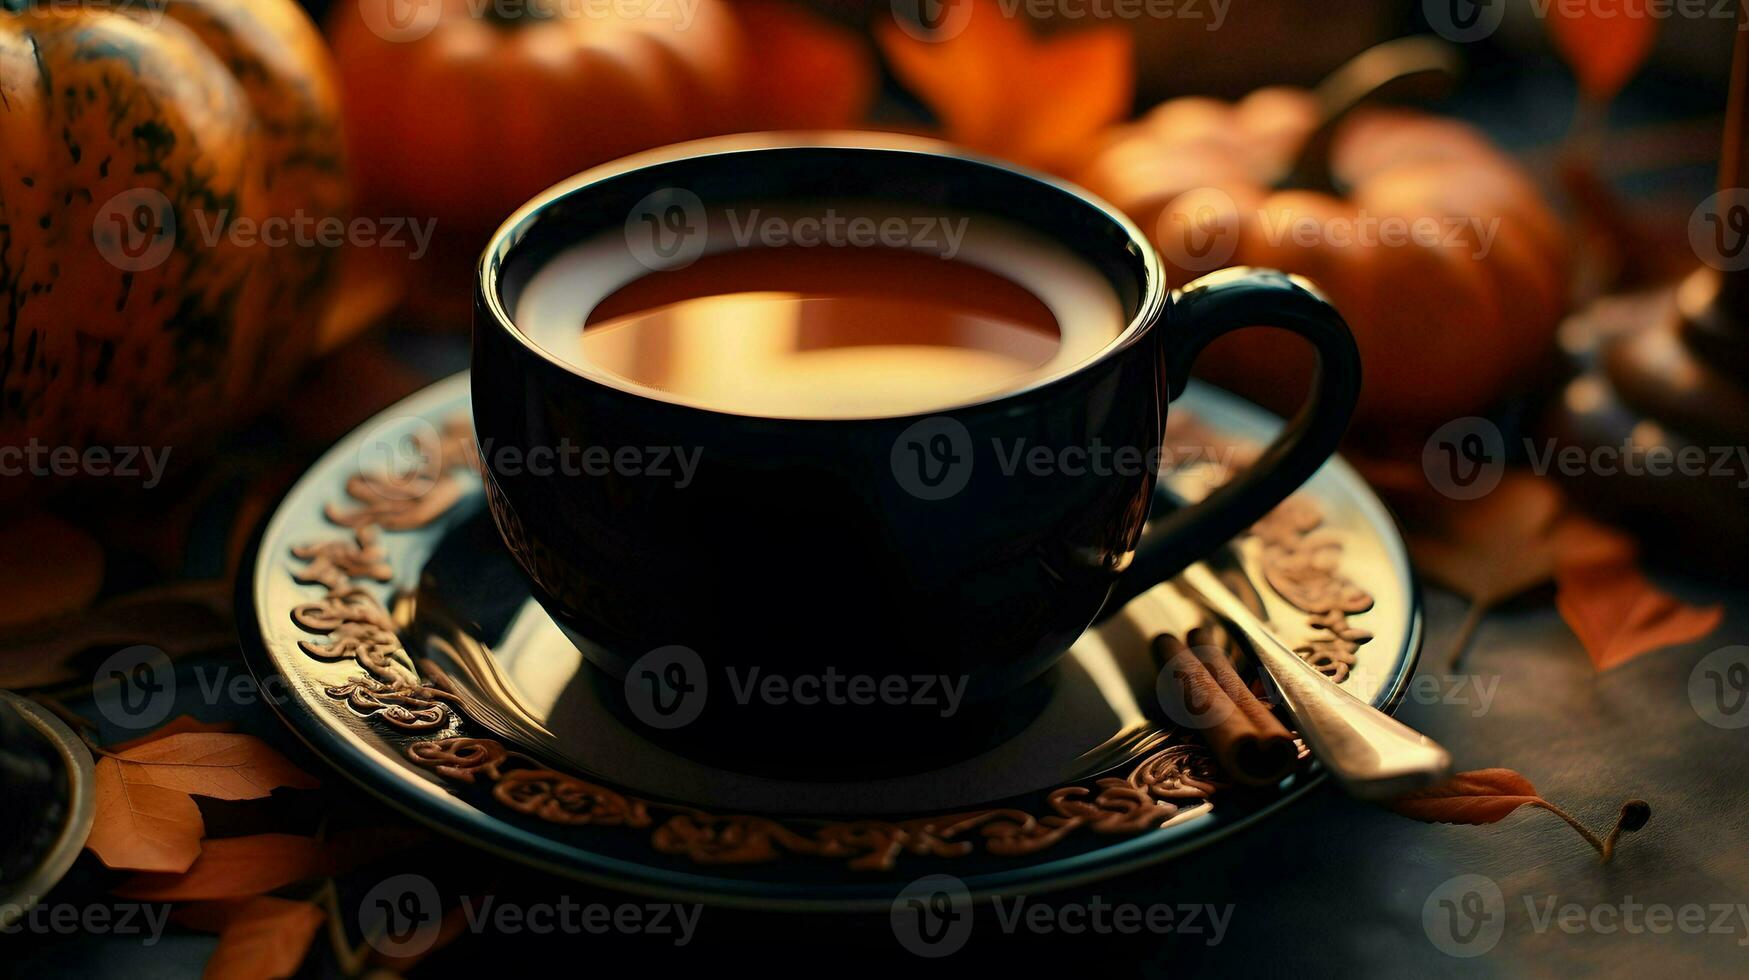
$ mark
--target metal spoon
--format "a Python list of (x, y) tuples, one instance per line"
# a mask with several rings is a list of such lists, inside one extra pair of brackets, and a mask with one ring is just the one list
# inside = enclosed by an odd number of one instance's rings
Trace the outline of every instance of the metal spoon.
[(1205, 561), (1189, 566), (1177, 581), (1246, 640), (1281, 697), (1299, 733), (1315, 755), (1351, 795), (1365, 799), (1386, 799), (1437, 782), (1449, 772), (1451, 756), (1437, 743), (1347, 692), (1291, 650), (1219, 577)]

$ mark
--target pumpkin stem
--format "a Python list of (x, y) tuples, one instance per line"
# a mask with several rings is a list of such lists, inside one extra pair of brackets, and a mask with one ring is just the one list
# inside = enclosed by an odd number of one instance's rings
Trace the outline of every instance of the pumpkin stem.
[(1353, 110), (1386, 97), (1432, 99), (1448, 93), (1460, 67), (1455, 50), (1446, 42), (1427, 36), (1414, 36), (1382, 43), (1365, 50), (1327, 76), (1314, 91), (1320, 110), (1320, 121), (1307, 138), (1286, 174), (1274, 183), (1278, 189), (1296, 188), (1333, 193), (1338, 191), (1332, 168), (1331, 154), (1334, 134)]

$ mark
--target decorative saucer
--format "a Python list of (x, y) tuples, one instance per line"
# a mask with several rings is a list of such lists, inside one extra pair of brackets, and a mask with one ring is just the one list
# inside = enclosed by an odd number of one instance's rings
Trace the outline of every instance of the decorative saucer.
[[(1205, 615), (1170, 583), (1143, 595), (1081, 637), (1004, 740), (971, 755), (947, 753), (871, 777), (827, 768), (801, 775), (741, 772), (650, 741), (613, 709), (611, 688), (535, 602), (492, 528), (476, 473), (467, 376), (457, 375), (404, 400), (345, 438), (296, 483), (265, 527), (238, 593), (246, 658), (283, 718), (316, 752), (368, 790), (433, 828), (514, 860), (615, 888), (680, 900), (777, 908), (884, 909), (920, 875), (951, 873), (974, 895), (1035, 892), (1105, 877), (1217, 841), (1302, 796), (1323, 777), (1310, 758), (1276, 786), (1261, 790), (1229, 785), (1206, 747), (1167, 718), (1148, 641), (1205, 623)], [(1262, 609), (1291, 645), (1357, 696), (1389, 710), (1405, 690), (1419, 645), (1420, 618), (1406, 550), (1387, 511), (1354, 470), (1337, 458), (1277, 512), (1231, 546), (1253, 580)], [(1207, 385), (1194, 385), (1173, 407), (1177, 462), (1163, 479), (1177, 496), (1195, 499), (1281, 425), (1273, 416)], [(389, 479), (384, 469), (410, 457), (418, 463)]]

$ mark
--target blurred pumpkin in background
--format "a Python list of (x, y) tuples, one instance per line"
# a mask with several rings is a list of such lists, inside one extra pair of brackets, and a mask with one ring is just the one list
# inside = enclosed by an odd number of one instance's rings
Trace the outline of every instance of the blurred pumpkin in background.
[(879, 75), (872, 50), (863, 35), (808, 12), (792, 0), (732, 0), (731, 6), (745, 39), (745, 59), (738, 126), (749, 131), (776, 130), (847, 129), (860, 127), (876, 98)]
[(434, 256), (417, 268), (409, 306), (424, 318), (465, 325), (471, 309), (467, 273), (491, 231), (532, 196), (575, 173), (641, 150), (696, 138), (747, 130), (844, 127), (859, 122), (874, 96), (876, 76), (867, 46), (846, 30), (780, 0), (616, 0), (612, 4), (575, 0), (346, 0), (332, 8), (328, 25), (346, 96), (347, 129), (355, 157), (360, 201), (374, 213), (436, 220)]
[(347, 132), (357, 163), (360, 197), (374, 208), (399, 208), (412, 217), (437, 219), (439, 235), (490, 231), (528, 198), (565, 176), (637, 150), (723, 131), (735, 103), (741, 43), (733, 19), (720, 0), (699, 0), (696, 6), (665, 0), (624, 0), (592, 7), (573, 0), (354, 0), (334, 8), (330, 31), (346, 97)]
[[(332, 68), (319, 35), (293, 0), (165, 0), (144, 8), (39, 4), (26, 0), (0, 0), (0, 328), (0, 447), (169, 447), (182, 460), (285, 390), (297, 370), (313, 355), (341, 261), (340, 249), (314, 244), (273, 246), (232, 230), (293, 229), (348, 215), (349, 190)], [(47, 480), (29, 478), (0, 480), (0, 498), (40, 493)]]
[[(1311, 84), (1363, 49), (1412, 26), (1415, 5), (1393, 0), (1344, 0), (1340, 3), (1236, 2), (1229, 0), (1186, 0), (1129, 7), (1114, 3), (1028, 3), (1006, 0), (1004, 7), (1007, 18), (1046, 38), (1086, 31), (1098, 23), (1120, 28), (1134, 43), (1135, 96), (1140, 104), (1151, 104), (1168, 96), (1191, 92), (1238, 97), (1256, 86), (1261, 78), (1280, 84)], [(898, 15), (948, 22), (954, 0), (803, 0), (807, 5), (875, 32)]]
[[(1568, 290), (1564, 232), (1529, 176), (1474, 129), (1460, 122), (1412, 111), (1362, 108), (1335, 120), (1327, 104), (1305, 90), (1268, 87), (1235, 103), (1188, 97), (1161, 104), (1135, 123), (1115, 129), (1079, 180), (1133, 217), (1160, 248), (1172, 287), (1219, 267), (1253, 264), (1305, 275), (1319, 284), (1351, 324), (1363, 358), (1364, 386), (1353, 429), (1363, 440), (1408, 446), (1447, 420), (1480, 413), (1512, 390), (1549, 357)], [(1296, 342), (1272, 330), (1250, 330), (1221, 339), (1199, 360), (1197, 372), (1278, 411), (1291, 411), (1304, 392), (1312, 356)]]

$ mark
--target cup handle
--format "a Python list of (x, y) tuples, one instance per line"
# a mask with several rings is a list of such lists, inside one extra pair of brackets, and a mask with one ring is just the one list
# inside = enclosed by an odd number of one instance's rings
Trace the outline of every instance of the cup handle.
[(1305, 482), (1336, 449), (1346, 429), (1360, 392), (1361, 368), (1357, 346), (1343, 318), (1306, 279), (1272, 270), (1231, 268), (1197, 279), (1171, 296), (1163, 339), (1169, 398), (1174, 400), (1184, 391), (1195, 359), (1214, 338), (1249, 326), (1272, 326), (1292, 331), (1311, 343), (1317, 355), (1312, 391), (1304, 405), (1251, 468), (1194, 505), (1157, 517), (1150, 525), (1129, 568), (1121, 576), (1105, 609), (1115, 611), (1130, 599), (1171, 578), (1251, 526)]

